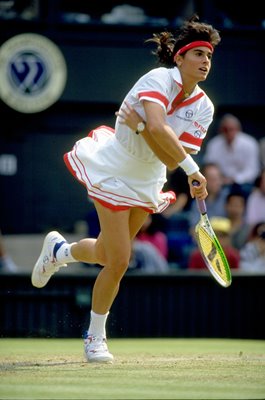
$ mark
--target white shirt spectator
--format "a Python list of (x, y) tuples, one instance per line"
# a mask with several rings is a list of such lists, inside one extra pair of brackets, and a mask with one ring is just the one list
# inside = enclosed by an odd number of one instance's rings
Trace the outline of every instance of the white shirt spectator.
[(249, 134), (242, 132), (240, 123), (237, 118), (229, 114), (224, 116), (220, 124), (220, 133), (216, 136), (209, 140), (206, 146), (204, 158), (203, 160), (205, 163), (210, 162), (216, 162), (220, 167), (222, 173), (225, 179), (225, 183), (236, 183), (240, 185), (245, 184), (253, 184), (260, 172), (260, 150), (258, 141)]
[(265, 169), (264, 169), (256, 181), (256, 185), (255, 189), (251, 192), (247, 200), (246, 209), (246, 222), (250, 225), (254, 225), (260, 222), (265, 221)]
[(240, 251), (240, 268), (243, 270), (255, 272), (265, 272), (265, 222), (261, 222), (253, 226), (252, 234), (252, 238), (245, 245)]
[[(262, 254), (256, 242), (249, 242), (241, 249), (240, 254), (240, 269), (242, 270), (256, 272), (265, 272), (265, 255), (264, 250)], [(265, 245), (265, 240), (264, 243)]]

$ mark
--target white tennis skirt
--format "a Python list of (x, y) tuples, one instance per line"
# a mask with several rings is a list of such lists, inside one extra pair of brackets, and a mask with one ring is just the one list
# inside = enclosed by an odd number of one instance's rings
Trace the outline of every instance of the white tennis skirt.
[(166, 209), (169, 204), (175, 202), (176, 198), (175, 193), (171, 191), (167, 192), (161, 192), (166, 180), (166, 173), (165, 166), (158, 160), (154, 162), (146, 162), (141, 160), (130, 154), (127, 150), (116, 138), (112, 128), (105, 126), (100, 126), (89, 133), (87, 137), (83, 138), (76, 142), (72, 150), (64, 155), (64, 160), (67, 167), (76, 179), (86, 187), (89, 197), (98, 201), (105, 206), (114, 210), (124, 210), (133, 207), (139, 207), (144, 209), (150, 213), (159, 213)]

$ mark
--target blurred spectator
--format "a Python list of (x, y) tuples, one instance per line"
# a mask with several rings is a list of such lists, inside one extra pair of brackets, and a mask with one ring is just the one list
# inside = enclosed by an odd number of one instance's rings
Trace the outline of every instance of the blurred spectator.
[(205, 11), (207, 16), (211, 18), (215, 23), (221, 23), (224, 28), (232, 29), (233, 28), (256, 27), (254, 28), (260, 27), (261, 29), (264, 17), (262, 12), (257, 12), (259, 5), (258, 1), (251, 3), (251, 8), (248, 2), (241, 2), (225, 0), (212, 0), (207, 2), (207, 7), (205, 7)]
[[(221, 171), (217, 163), (211, 162), (203, 165), (201, 169), (202, 173), (205, 177), (207, 181), (207, 185), (208, 195), (205, 201), (206, 202), (207, 210), (208, 217), (218, 216), (223, 217), (226, 215), (226, 210), (225, 205), (227, 196), (229, 192), (229, 189), (223, 185), (223, 184)], [(197, 206), (196, 200), (192, 200), (191, 208), (189, 213), (190, 223), (191, 229), (193, 229), (198, 221), (200, 217)]]
[(167, 260), (168, 254), (168, 246), (167, 237), (165, 233), (161, 230), (160, 231), (159, 221), (156, 217), (154, 213), (154, 215), (149, 214), (144, 224), (141, 228), (136, 237), (135, 240), (147, 242), (151, 243), (159, 252), (163, 258)]
[(148, 18), (145, 13), (143, 8), (139, 7), (136, 7), (129, 4), (120, 4), (122, 5), (117, 5), (113, 7), (110, 13), (104, 13), (101, 18), (101, 22), (108, 24), (118, 24), (137, 25), (141, 25), (147, 23), (148, 19)]
[(257, 224), (253, 227), (250, 238), (240, 252), (240, 269), (244, 270), (256, 272), (265, 272), (265, 221)]
[(88, 201), (89, 208), (88, 212), (85, 218), (87, 225), (88, 235), (93, 238), (97, 238), (100, 232), (100, 226), (98, 216), (95, 208), (94, 205), (89, 202)]
[(190, 252), (190, 248), (193, 248), (194, 244), (189, 232), (190, 227), (189, 224), (189, 211), (193, 200), (190, 194), (190, 190), (186, 176), (184, 172), (180, 167), (173, 171), (168, 171), (168, 180), (166, 184), (166, 190), (170, 191), (171, 189), (176, 195), (176, 202), (172, 204), (164, 211), (160, 215), (164, 220), (165, 228), (165, 232), (167, 236), (168, 244), (168, 255), (167, 259), (171, 267), (185, 269), (187, 268), (187, 256)]
[[(230, 233), (231, 231), (231, 223), (229, 219), (224, 217), (214, 217), (210, 219), (210, 221), (212, 226), (223, 249), (228, 261), (230, 268), (239, 268), (239, 251), (232, 246)], [(201, 254), (198, 248), (195, 248), (191, 253), (188, 263), (188, 268), (196, 269), (200, 269), (205, 268), (205, 263)]]
[(255, 138), (248, 134), (243, 132), (240, 120), (235, 116), (231, 114), (225, 114), (221, 119), (218, 130), (218, 135), (209, 140), (206, 146), (203, 162), (217, 162), (219, 165), (224, 178), (223, 183), (227, 185), (231, 185), (235, 183), (240, 185), (247, 195), (248, 195), (251, 190), (256, 179), (260, 172), (260, 154), (259, 143)]
[(8, 19), (21, 18), (27, 20), (31, 20), (37, 18), (39, 15), (39, 0), (6, 0), (2, 1), (0, 0), (0, 18)]
[(261, 173), (256, 180), (255, 185), (247, 200), (246, 209), (246, 221), (249, 225), (253, 226), (260, 222), (265, 221), (265, 167)]
[(175, 169), (175, 170), (167, 172), (168, 176), (167, 177), (166, 190), (168, 191), (172, 190), (176, 195), (176, 203), (170, 204), (162, 214), (164, 217), (169, 218), (177, 213), (184, 211), (189, 211), (192, 199), (190, 195), (190, 191), (189, 186), (185, 172), (180, 168)]
[(259, 140), (260, 150), (260, 154), (261, 164), (262, 168), (265, 168), (265, 137), (264, 137)]
[(18, 267), (17, 266), (14, 262), (11, 257), (8, 253), (5, 246), (3, 236), (0, 230), (0, 271), (6, 272), (15, 273), (18, 271)]
[(134, 239), (132, 246), (132, 251), (129, 265), (128, 272), (138, 271), (146, 273), (166, 273), (170, 271), (170, 267), (167, 261), (161, 254), (159, 250), (152, 243), (145, 241)]
[(226, 206), (225, 204), (226, 214), (227, 218), (231, 221), (231, 243), (236, 249), (240, 250), (247, 240), (249, 235), (250, 230), (250, 226), (246, 222), (245, 215), (246, 217), (246, 198), (245, 194), (241, 191), (240, 186), (238, 188), (235, 184), (229, 193), (226, 198)]
[(14, 0), (4, 0), (6, 1), (0, 0), (0, 18), (9, 19), (13, 18), (17, 15), (16, 14), (13, 9), (14, 5)]

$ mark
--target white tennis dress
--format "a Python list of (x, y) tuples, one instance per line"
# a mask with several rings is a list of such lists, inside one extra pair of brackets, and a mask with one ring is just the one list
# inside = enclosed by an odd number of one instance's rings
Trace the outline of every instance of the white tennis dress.
[[(142, 136), (138, 135), (125, 125), (120, 123), (118, 117), (114, 129), (107, 126), (100, 126), (90, 132), (87, 137), (83, 138), (76, 142), (72, 150), (64, 155), (64, 160), (71, 173), (86, 187), (88, 194), (92, 199), (96, 199), (104, 205), (114, 210), (120, 210), (132, 207), (140, 207), (151, 213), (162, 212), (170, 203), (176, 200), (174, 192), (162, 192), (163, 187), (166, 181), (166, 167), (156, 156), (146, 143)], [(125, 101), (131, 104), (145, 121), (145, 115), (142, 101), (146, 100), (160, 104), (164, 109), (167, 115), (166, 120), (175, 132), (183, 146), (191, 148), (193, 153), (197, 153), (200, 149), (202, 141), (213, 118), (214, 107), (207, 95), (197, 86), (190, 97), (184, 101), (180, 101), (183, 95), (181, 76), (176, 67), (170, 69), (161, 67), (150, 71), (139, 79), (126, 96)]]

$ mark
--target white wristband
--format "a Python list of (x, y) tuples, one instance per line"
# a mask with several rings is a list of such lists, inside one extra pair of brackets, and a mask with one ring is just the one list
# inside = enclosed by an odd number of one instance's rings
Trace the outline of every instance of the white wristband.
[(188, 176), (193, 174), (199, 171), (199, 167), (190, 155), (188, 154), (184, 160), (179, 163), (179, 165), (184, 171)]

